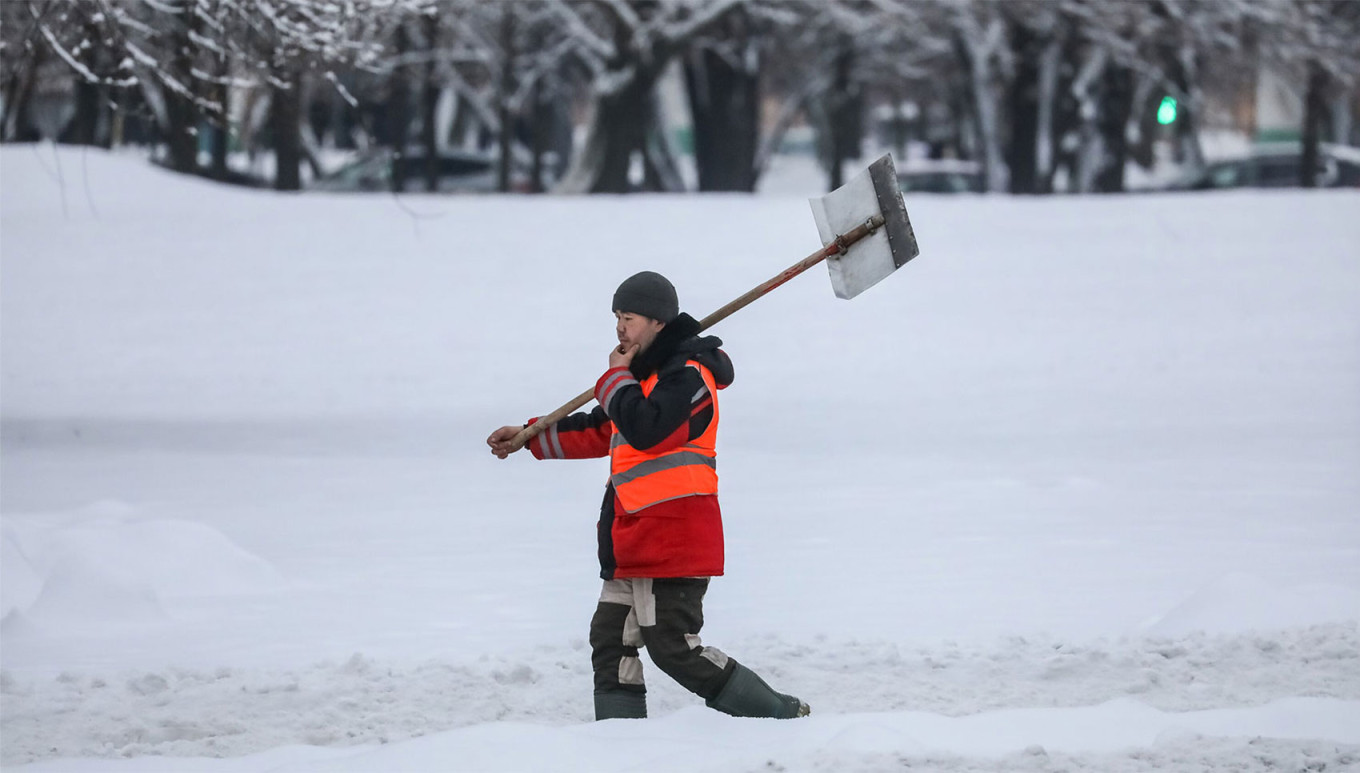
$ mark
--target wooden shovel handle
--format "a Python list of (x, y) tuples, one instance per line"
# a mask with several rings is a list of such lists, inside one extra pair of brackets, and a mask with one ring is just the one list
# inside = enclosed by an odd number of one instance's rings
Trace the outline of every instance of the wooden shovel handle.
[(849, 247), (863, 238), (873, 233), (884, 224), (885, 220), (881, 214), (875, 214), (859, 225), (839, 237), (824, 247), (798, 262), (707, 316), (700, 323), (700, 332), (707, 329), (789, 281), (827, 258), (843, 254)]
[(536, 421), (523, 429), (511, 439), (510, 453), (520, 450), (531, 440), (545, 430), (583, 406), (595, 397), (593, 388), (582, 393), (546, 416), (541, 417)]
[[(788, 268), (717, 310), (700, 321), (699, 333), (707, 329), (831, 256), (843, 254), (850, 246), (876, 231), (885, 221), (881, 214), (875, 214), (831, 243)], [(518, 451), (532, 439), (554, 424), (588, 403), (595, 396), (592, 388), (521, 430), (511, 441), (510, 452)]]

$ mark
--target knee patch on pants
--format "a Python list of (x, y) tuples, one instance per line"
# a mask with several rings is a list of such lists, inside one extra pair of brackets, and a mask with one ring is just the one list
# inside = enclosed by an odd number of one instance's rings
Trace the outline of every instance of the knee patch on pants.
[(628, 605), (600, 602), (590, 627), (590, 638), (595, 685), (597, 691), (621, 689), (645, 690), (639, 647), (644, 643), (632, 609)]
[(721, 650), (703, 645), (699, 633), (704, 623), (702, 605), (709, 581), (698, 579), (655, 580), (656, 625), (642, 628), (642, 635), (649, 654), (658, 667), (686, 688), (706, 699), (715, 695), (726, 681), (730, 660)]

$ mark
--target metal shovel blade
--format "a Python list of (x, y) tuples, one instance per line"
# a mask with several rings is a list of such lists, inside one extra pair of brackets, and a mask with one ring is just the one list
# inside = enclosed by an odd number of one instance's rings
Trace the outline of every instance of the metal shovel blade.
[(827, 247), (839, 237), (878, 213), (884, 217), (884, 224), (874, 233), (854, 243), (844, 254), (827, 258), (832, 285), (837, 297), (844, 299), (852, 298), (880, 281), (919, 254), (919, 248), (905, 208), (891, 156), (885, 154), (852, 180), (823, 197), (811, 199), (810, 203), (822, 243)]

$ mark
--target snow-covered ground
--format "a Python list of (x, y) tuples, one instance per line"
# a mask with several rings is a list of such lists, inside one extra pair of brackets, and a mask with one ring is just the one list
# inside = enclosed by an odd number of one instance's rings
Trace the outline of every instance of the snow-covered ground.
[(1338, 191), (1072, 198), (909, 197), (922, 257), (852, 302), (836, 301), (818, 269), (716, 327), (737, 366), (719, 441), (729, 569), (708, 594), (706, 638), (813, 705), (813, 717), (786, 723), (724, 717), (650, 669), (651, 720), (592, 723), (587, 625), (598, 592), (593, 531), (606, 462), (495, 461), (483, 443), (492, 428), (550, 410), (594, 382), (613, 339), (609, 299), (621, 278), (646, 267), (668, 274), (698, 317), (819, 247), (806, 199), (821, 182), (809, 169), (773, 168), (760, 196), (577, 198), (282, 195), (215, 187), (106, 153), (9, 146), (0, 151), (0, 593), (0, 765), (34, 771), (409, 771), (1328, 770), (1360, 769), (1360, 195)]

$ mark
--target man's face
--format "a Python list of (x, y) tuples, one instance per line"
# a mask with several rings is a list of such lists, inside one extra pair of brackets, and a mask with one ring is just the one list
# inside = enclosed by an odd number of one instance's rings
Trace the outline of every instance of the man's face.
[(644, 351), (648, 348), (665, 325), (659, 321), (636, 313), (616, 311), (616, 333), (621, 346), (625, 352), (634, 345), (639, 346), (639, 351)]

